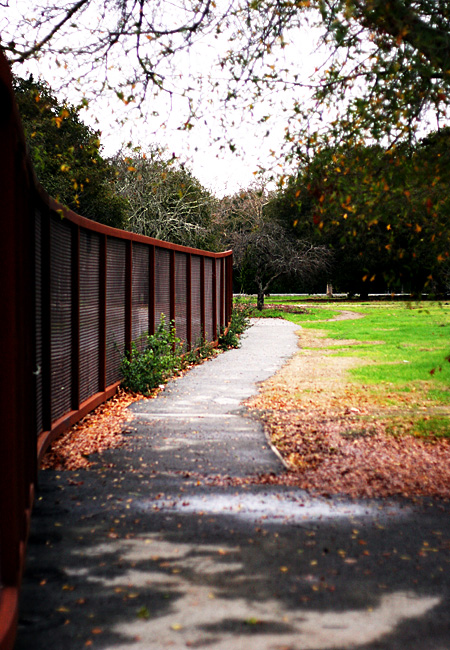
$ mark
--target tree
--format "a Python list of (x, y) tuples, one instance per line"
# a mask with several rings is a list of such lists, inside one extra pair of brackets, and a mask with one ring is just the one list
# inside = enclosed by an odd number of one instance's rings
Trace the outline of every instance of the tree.
[(276, 215), (299, 237), (307, 237), (316, 243), (320, 242), (334, 251), (333, 284), (340, 285), (340, 290), (362, 294), (388, 287), (397, 290), (405, 289), (419, 295), (424, 289), (445, 292), (444, 267), (449, 257), (450, 235), (450, 204), (447, 187), (448, 172), (450, 168), (449, 143), (450, 131), (441, 130), (413, 146), (407, 143), (386, 149), (378, 145), (366, 146), (353, 145), (323, 148), (290, 180), (268, 207), (267, 212)]
[[(208, 97), (221, 93), (224, 110), (221, 116), (226, 127), (227, 108), (240, 104), (250, 116), (263, 99), (287, 92), (285, 147), (281, 164), (285, 175), (290, 174), (286, 163), (303, 166), (324, 149), (379, 143), (389, 149), (406, 144), (411, 150), (430, 129), (431, 120), (440, 127), (447, 122), (450, 97), (450, 6), (447, 0), (366, 0), (232, 0), (228, 3), (201, 0), (197, 3), (183, 3), (174, 9), (170, 2), (151, 3), (140, 0), (76, 0), (63, 7), (54, 0), (43, 0), (18, 20), (6, 11), (3, 29), (3, 45), (12, 63), (17, 65), (31, 58), (51, 57), (62, 67), (66, 66), (65, 79), (74, 83), (79, 79), (87, 81), (84, 89), (98, 95), (111, 89), (124, 104), (135, 103), (145, 110), (145, 98), (150, 92), (184, 96), (189, 107), (180, 127), (189, 130), (200, 113), (198, 102), (203, 97), (201, 79), (182, 73), (181, 59), (188, 51), (208, 57), (207, 79), (203, 70), (203, 83), (208, 83)], [(290, 44), (302, 39), (302, 31), (312, 27), (320, 31), (323, 46), (315, 74), (311, 78), (302, 76), (302, 57), (289, 56)], [(270, 128), (271, 106), (258, 119)], [(423, 237), (425, 246), (442, 231), (433, 227), (429, 239)], [(438, 164), (433, 167), (435, 176), (431, 181), (445, 177)], [(403, 249), (410, 248), (417, 242), (414, 236)], [(149, 111), (155, 110), (154, 102), (148, 102)], [(376, 174), (368, 182), (378, 183)], [(208, 37), (215, 47), (205, 44)]]
[(61, 104), (46, 83), (36, 81), (31, 77), (25, 80), (16, 76), (14, 83), (16, 96), (23, 125), (35, 171), (42, 185), (50, 195), (65, 205), (84, 216), (115, 227), (122, 227), (127, 207), (127, 201), (116, 195), (113, 190), (114, 171), (110, 164), (100, 156), (100, 133), (92, 130), (81, 121), (78, 109), (68, 104)]
[(127, 199), (129, 207), (127, 218), (124, 226), (127, 230), (182, 245), (198, 248), (214, 249), (215, 243), (211, 228), (211, 215), (215, 200), (185, 166), (177, 163), (174, 158), (167, 158), (155, 148), (147, 153), (134, 154), (129, 156), (117, 156), (113, 162), (116, 173), (114, 188), (117, 193)]
[(232, 247), (234, 263), (240, 275), (241, 286), (255, 286), (257, 294), (257, 309), (263, 309), (265, 296), (275, 281), (281, 277), (310, 281), (312, 277), (327, 270), (331, 256), (323, 246), (315, 246), (304, 240), (297, 240), (289, 235), (285, 228), (274, 220), (268, 219), (264, 213), (265, 206), (269, 204), (269, 195), (261, 188), (250, 188), (222, 201), (222, 210), (215, 214), (216, 224), (221, 230), (224, 237), (223, 242)]

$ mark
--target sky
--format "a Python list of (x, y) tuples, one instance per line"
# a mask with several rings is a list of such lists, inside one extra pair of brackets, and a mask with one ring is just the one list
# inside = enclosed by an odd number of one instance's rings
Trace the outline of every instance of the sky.
[[(86, 123), (102, 131), (102, 142), (106, 155), (111, 155), (129, 142), (144, 147), (155, 143), (180, 157), (188, 166), (201, 183), (219, 197), (232, 194), (262, 180), (261, 170), (267, 168), (269, 176), (273, 171), (281, 173), (276, 163), (284, 137), (286, 122), (284, 110), (290, 105), (291, 97), (280, 93), (269, 93), (254, 104), (248, 88), (248, 97), (240, 97), (240, 108), (227, 110), (226, 125), (222, 124), (224, 118), (217, 91), (199, 90), (199, 100), (203, 114), (202, 118), (193, 122), (192, 130), (180, 130), (179, 126), (187, 113), (186, 100), (173, 94), (169, 101), (167, 97), (149, 98), (153, 111), (147, 110), (146, 117), (140, 117), (134, 105), (127, 107), (117, 106), (117, 102), (95, 102), (85, 116)], [(307, 38), (304, 33), (283, 55), (285, 59), (301, 60), (305, 78), (312, 74), (318, 61), (318, 56), (310, 53), (316, 46), (317, 35), (310, 34)], [(180, 74), (208, 74), (209, 70), (202, 68), (211, 58), (206, 56), (203, 61), (196, 57), (195, 63), (181, 60)], [(122, 127), (118, 128), (116, 124), (122, 110), (124, 115)], [(260, 118), (265, 115), (271, 115), (267, 122), (259, 123)], [(233, 151), (231, 151), (228, 140), (233, 140)], [(159, 113), (153, 117), (152, 112)]]
[[(219, 197), (244, 189), (259, 181), (258, 170), (276, 168), (276, 160), (281, 148), (286, 124), (284, 110), (290, 100), (282, 93), (272, 93), (252, 104), (250, 93), (239, 98), (240, 108), (234, 110), (229, 106), (225, 115), (216, 90), (212, 90), (206, 81), (198, 85), (193, 80), (201, 74), (205, 78), (217, 74), (210, 65), (216, 55), (217, 39), (206, 39), (178, 58), (176, 73), (185, 81), (189, 81), (194, 89), (191, 93), (198, 101), (202, 115), (191, 130), (179, 130), (188, 113), (186, 99), (174, 92), (170, 97), (166, 95), (155, 98), (150, 91), (144, 107), (145, 116), (141, 118), (135, 104), (123, 105), (114, 95), (102, 93), (81, 115), (84, 122), (100, 131), (104, 155), (112, 156), (130, 141), (134, 147), (141, 146), (143, 151), (155, 144), (164, 147), (184, 161), (201, 183)], [(299, 68), (306, 79), (313, 72), (319, 57), (310, 53), (316, 48), (317, 34), (312, 31), (294, 32), (291, 36), (289, 46), (276, 54), (284, 65)], [(16, 67), (14, 71), (24, 77), (30, 72), (46, 80), (55, 92), (63, 82), (66, 74), (63, 65), (55, 65), (56, 57), (45, 56), (39, 61)], [(83, 91), (69, 86), (58, 96), (67, 98), (71, 103), (77, 104)], [(121, 71), (111, 66), (108, 74), (120, 83), (120, 75), (127, 72), (127, 61), (121, 61), (117, 66)], [(11, 6), (23, 13), (31, 0), (11, 0)], [(87, 76), (85, 87), (98, 81)], [(265, 122), (260, 124), (259, 119), (267, 114), (271, 117)], [(233, 140), (234, 154), (230, 149), (228, 140)], [(222, 81), (219, 90), (225, 87)]]

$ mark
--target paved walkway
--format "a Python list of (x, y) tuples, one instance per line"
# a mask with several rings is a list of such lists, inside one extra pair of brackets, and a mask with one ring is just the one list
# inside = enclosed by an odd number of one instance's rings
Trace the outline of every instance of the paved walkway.
[(272, 486), (229, 487), (204, 480), (211, 476), (248, 476), (265, 472), (283, 472), (283, 465), (267, 443), (261, 423), (250, 417), (241, 402), (257, 390), (256, 383), (273, 374), (297, 349), (295, 327), (284, 320), (260, 320), (245, 334), (242, 346), (203, 364), (170, 384), (157, 399), (133, 404), (135, 417), (128, 428), (129, 442), (125, 447), (102, 454), (92, 471), (40, 473), (40, 491), (34, 512), (23, 591), (17, 650), (71, 649), (146, 650), (201, 648), (208, 650), (380, 650), (450, 650), (449, 601), (450, 521), (448, 504), (314, 498), (298, 490)]

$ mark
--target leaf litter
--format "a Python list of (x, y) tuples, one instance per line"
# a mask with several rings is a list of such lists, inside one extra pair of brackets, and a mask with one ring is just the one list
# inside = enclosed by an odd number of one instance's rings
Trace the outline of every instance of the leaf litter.
[[(285, 473), (237, 478), (213, 476), (208, 479), (222, 483), (247, 484), (251, 483), (288, 485), (323, 495), (344, 494), (355, 497), (424, 496), (450, 499), (450, 441), (445, 439), (424, 440), (406, 432), (396, 437), (389, 432), (392, 421), (392, 407), (384, 394), (377, 396), (372, 389), (351, 383), (346, 375), (347, 370), (364, 361), (355, 357), (331, 356), (330, 348), (357, 345), (357, 341), (336, 341), (324, 338), (318, 331), (302, 330), (300, 343), (303, 348), (278, 373), (261, 385), (259, 394), (247, 401), (248, 409), (264, 421), (272, 443), (279, 451), (287, 467)], [(117, 394), (58, 438), (44, 457), (41, 467), (45, 469), (67, 470), (88, 469), (94, 463), (88, 458), (91, 454), (124, 445), (124, 428), (133, 416), (126, 407), (143, 397), (119, 389)], [(404, 403), (397, 413), (405, 422), (404, 413), (420, 399), (420, 395), (412, 394), (395, 397)]]
[[(302, 348), (278, 373), (261, 385), (259, 394), (247, 401), (248, 408), (264, 422), (272, 443), (280, 453), (288, 469), (284, 474), (258, 476), (258, 483), (291, 485), (323, 495), (344, 494), (354, 497), (423, 496), (450, 499), (450, 440), (437, 438), (421, 439), (412, 434), (414, 417), (418, 409), (426, 410), (422, 395), (414, 392), (399, 396), (395, 406), (386, 396), (385, 392), (351, 382), (346, 371), (364, 361), (355, 357), (332, 356), (332, 348), (344, 343), (322, 338), (317, 331), (302, 330), (300, 341)], [(393, 435), (390, 431), (395, 417), (405, 423), (402, 435)], [(347, 341), (349, 347), (357, 342)]]
[(89, 458), (91, 454), (122, 446), (126, 438), (124, 431), (126, 423), (132, 419), (132, 414), (127, 408), (131, 403), (141, 400), (142, 396), (119, 389), (113, 397), (90, 413), (84, 418), (55, 440), (43, 458), (41, 465), (41, 469), (70, 470), (87, 469), (94, 464)]

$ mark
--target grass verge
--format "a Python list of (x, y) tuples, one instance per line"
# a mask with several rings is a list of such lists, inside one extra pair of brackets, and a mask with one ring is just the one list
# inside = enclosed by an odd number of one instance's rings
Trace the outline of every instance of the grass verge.
[[(395, 435), (407, 433), (428, 439), (450, 437), (450, 361), (450, 304), (434, 302), (415, 303), (409, 302), (364, 303), (357, 305), (353, 303), (339, 303), (339, 310), (330, 309), (329, 303), (319, 306), (315, 304), (309, 306), (302, 302), (303, 313), (290, 313), (277, 309), (276, 314), (314, 332), (321, 339), (326, 336), (330, 343), (326, 348), (330, 357), (347, 357), (356, 358), (360, 361), (346, 371), (346, 379), (356, 395), (362, 387), (375, 408), (379, 407), (379, 419), (385, 421), (387, 431)], [(273, 316), (273, 309), (267, 309), (268, 315)], [(311, 350), (318, 349), (317, 345), (312, 345)], [(316, 330), (320, 322), (320, 331)]]

